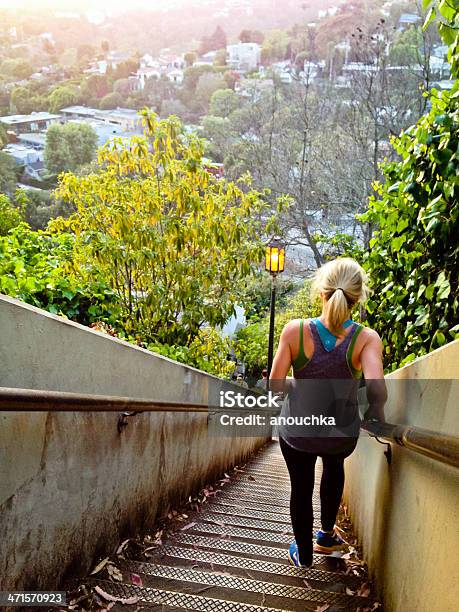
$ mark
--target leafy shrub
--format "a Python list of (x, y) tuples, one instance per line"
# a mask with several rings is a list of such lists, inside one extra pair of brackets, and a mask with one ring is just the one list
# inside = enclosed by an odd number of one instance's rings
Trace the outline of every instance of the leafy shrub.
[(71, 234), (52, 235), (43, 231), (32, 231), (26, 223), (22, 223), (0, 238), (0, 292), (56, 314), (60, 314), (86, 325), (101, 319), (116, 326), (118, 309), (114, 295), (100, 275), (88, 280), (79, 279), (67, 272), (66, 267), (73, 256), (74, 238)]
[[(374, 224), (375, 230), (366, 259), (365, 266), (371, 277), (375, 299), (368, 302), (367, 309), (369, 322), (382, 336), (385, 347), (386, 366), (392, 370), (458, 337), (459, 333), (459, 301), (458, 286), (459, 252), (458, 241), (459, 227), (459, 87), (457, 81), (452, 90), (440, 92), (435, 90), (430, 91), (431, 110), (414, 125), (391, 142), (402, 160), (383, 165), (385, 183), (375, 185), (379, 197), (371, 199), (368, 211), (360, 219)], [(449, 56), (452, 65), (452, 73), (457, 77), (459, 69), (459, 36), (457, 28), (458, 11), (445, 3), (433, 3), (426, 24), (438, 10), (446, 21), (438, 29), (450, 47)]]

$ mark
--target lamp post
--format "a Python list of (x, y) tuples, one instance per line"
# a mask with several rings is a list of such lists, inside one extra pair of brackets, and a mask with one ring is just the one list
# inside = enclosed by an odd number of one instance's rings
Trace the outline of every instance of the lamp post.
[(269, 341), (268, 348), (268, 362), (267, 366), (268, 374), (268, 389), (273, 359), (274, 339), (275, 302), (276, 294), (276, 286), (275, 281), (278, 274), (284, 271), (285, 257), (285, 248), (279, 239), (275, 238), (270, 241), (266, 248), (265, 268), (271, 275), (271, 290), (270, 313)]

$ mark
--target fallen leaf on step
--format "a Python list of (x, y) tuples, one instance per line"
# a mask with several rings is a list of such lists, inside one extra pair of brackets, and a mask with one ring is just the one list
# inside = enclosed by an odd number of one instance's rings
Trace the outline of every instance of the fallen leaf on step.
[(111, 578), (112, 577), (114, 580), (122, 582), (123, 578), (122, 574), (118, 568), (112, 564), (108, 563), (106, 567)]
[(143, 582), (141, 578), (138, 574), (133, 573), (132, 575), (131, 573), (131, 579), (132, 583), (138, 586), (143, 586)]
[(181, 530), (185, 530), (189, 529), (197, 524), (194, 522), (190, 522), (192, 523), (189, 523), (181, 528)]
[(129, 598), (123, 598), (114, 596), (108, 593), (98, 586), (95, 586), (94, 589), (101, 597), (107, 601), (116, 602), (123, 603), (121, 604), (129, 605), (137, 603), (140, 600), (137, 596)]
[(131, 540), (127, 539), (121, 543), (116, 552), (117, 555), (121, 554), (121, 553), (127, 544), (127, 543)]
[(326, 612), (328, 609), (329, 611), (330, 605), (328, 604), (324, 604), (324, 605), (317, 607), (314, 612)]
[(364, 597), (368, 597), (370, 593), (370, 589), (367, 583), (365, 583), (361, 585), (357, 592), (357, 595)]
[(90, 575), (92, 575), (96, 574), (106, 565), (109, 560), (109, 558), (107, 557), (104, 559), (98, 564), (96, 566), (93, 570)]
[(254, 476), (249, 475), (247, 476), (248, 480), (253, 481), (257, 480), (253, 477)]
[(354, 591), (348, 587), (346, 587), (346, 591), (345, 589), (346, 594), (351, 596), (355, 594), (355, 591)]

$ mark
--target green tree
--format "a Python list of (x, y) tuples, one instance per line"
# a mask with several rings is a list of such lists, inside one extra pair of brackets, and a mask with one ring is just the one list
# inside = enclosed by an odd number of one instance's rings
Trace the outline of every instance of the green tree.
[(218, 90), (226, 88), (226, 82), (219, 74), (205, 73), (200, 76), (196, 88), (194, 101), (197, 109), (206, 114), (207, 114), (211, 97)]
[(258, 30), (253, 30), (245, 29), (240, 32), (239, 37), (240, 42), (245, 43), (256, 43), (260, 45), (264, 42), (264, 34)]
[(209, 111), (210, 115), (221, 117), (226, 117), (236, 110), (239, 104), (238, 97), (232, 89), (219, 89), (214, 92), (210, 98)]
[(57, 112), (63, 108), (73, 105), (77, 102), (78, 98), (78, 92), (75, 87), (63, 86), (59, 86), (50, 93), (48, 100), (49, 111), (53, 113)]
[(227, 44), (227, 38), (225, 33), (221, 26), (217, 26), (215, 30), (212, 35), (203, 37), (199, 50), (199, 53), (202, 55), (210, 51), (226, 48)]
[(12, 229), (20, 224), (23, 220), (23, 216), (18, 208), (12, 205), (9, 199), (6, 195), (0, 193), (0, 236), (4, 236)]
[(126, 78), (137, 71), (139, 67), (139, 62), (136, 58), (131, 58), (121, 63), (113, 70), (112, 79), (114, 80), (118, 80), (122, 78)]
[(33, 111), (33, 99), (30, 92), (27, 88), (20, 86), (13, 88), (11, 93), (10, 104), (12, 112), (22, 114), (27, 114)]
[(101, 98), (110, 93), (110, 89), (111, 89), (106, 76), (99, 74), (93, 74), (83, 83), (82, 88), (82, 93), (83, 97), (90, 98)]
[(6, 131), (4, 127), (0, 123), (0, 149), (4, 147), (8, 142), (8, 139)]
[(206, 73), (213, 73), (215, 72), (213, 67), (208, 65), (200, 65), (198, 66), (192, 66), (185, 69), (183, 87), (189, 92), (195, 92), (197, 84), (201, 76)]
[(80, 44), (77, 49), (77, 57), (80, 62), (85, 62), (94, 57), (97, 51), (96, 47), (90, 44)]
[(122, 78), (115, 81), (113, 88), (115, 92), (119, 94), (125, 98), (131, 93), (133, 88), (132, 84), (130, 80), (126, 78)]
[(262, 55), (262, 60), (265, 64), (270, 62), (281, 61), (286, 58), (287, 50), (290, 39), (289, 35), (284, 30), (272, 30), (267, 35), (264, 40), (261, 51)]
[(46, 133), (46, 141), (44, 157), (46, 167), (51, 174), (58, 174), (64, 171), (74, 171), (78, 169), (82, 166), (89, 163), (94, 159), (97, 145), (97, 136), (90, 125), (77, 123), (62, 124), (54, 124), (49, 127)]
[(108, 110), (109, 109), (114, 109), (123, 106), (123, 99), (120, 93), (116, 92), (112, 92), (103, 97), (100, 101), (100, 106), (99, 104), (100, 109)]
[[(459, 234), (459, 163), (457, 153), (459, 146), (459, 87), (457, 81), (452, 90), (440, 92), (433, 90), (430, 95), (431, 111), (392, 142), (401, 160), (383, 165), (385, 183), (377, 185), (378, 197), (371, 199), (369, 209), (362, 219), (374, 224), (375, 230), (365, 264), (372, 279), (376, 298), (367, 305), (369, 323), (379, 331), (384, 340), (387, 366), (391, 370), (456, 338), (459, 333), (459, 294), (458, 285), (459, 251), (457, 247), (457, 238)], [(426, 21), (427, 25), (437, 9), (441, 18), (440, 33), (450, 45), (449, 55), (453, 73), (457, 78), (459, 69), (459, 56), (458, 11), (451, 10), (449, 5), (441, 1), (437, 7), (433, 4)]]
[(11, 155), (4, 152), (0, 152), (0, 192), (11, 194), (14, 192), (20, 168)]
[(185, 53), (184, 58), (187, 67), (189, 67), (193, 65), (197, 59), (197, 54), (193, 51), (192, 51)]
[(33, 68), (29, 61), (23, 59), (17, 58), (19, 59), (6, 59), (1, 63), (0, 68), (0, 73), (6, 74), (12, 77), (14, 77), (20, 80), (23, 79), (27, 79), (33, 72)]
[(91, 275), (94, 270), (100, 270), (117, 295), (123, 311), (123, 323), (128, 333), (151, 342), (171, 344), (189, 344), (197, 335), (204, 322), (212, 326), (223, 324), (232, 313), (237, 297), (234, 288), (241, 278), (248, 275), (263, 251), (260, 240), (262, 230), (260, 218), (266, 206), (260, 194), (224, 180), (214, 178), (205, 168), (203, 161), (204, 143), (194, 135), (185, 137), (182, 124), (175, 118), (160, 121), (148, 111), (144, 111), (145, 137), (135, 137), (128, 144), (119, 139), (99, 151), (99, 171), (80, 177), (70, 174), (62, 176), (56, 195), (76, 205), (77, 213), (66, 222), (54, 222), (57, 229), (69, 226), (77, 236), (74, 264), (78, 273)]

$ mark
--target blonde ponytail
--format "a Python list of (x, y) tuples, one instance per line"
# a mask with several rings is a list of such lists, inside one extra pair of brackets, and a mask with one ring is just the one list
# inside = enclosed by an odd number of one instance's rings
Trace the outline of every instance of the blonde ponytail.
[(327, 312), (330, 331), (336, 336), (340, 335), (343, 330), (342, 325), (349, 316), (350, 312), (357, 302), (365, 302), (369, 295), (368, 278), (362, 267), (354, 260), (350, 258), (340, 258), (326, 263), (318, 269), (313, 280), (313, 290), (316, 294), (323, 292), (327, 303)]

